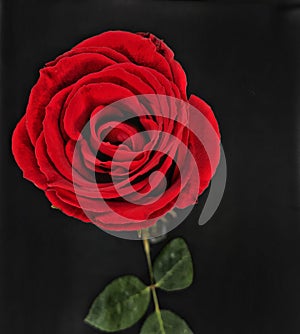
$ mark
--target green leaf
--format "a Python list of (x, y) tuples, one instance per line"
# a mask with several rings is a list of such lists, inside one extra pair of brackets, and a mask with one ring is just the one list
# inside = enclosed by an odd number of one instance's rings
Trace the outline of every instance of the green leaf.
[(185, 241), (181, 238), (176, 238), (166, 245), (155, 261), (153, 266), (154, 272), (154, 277), (156, 282), (156, 286), (164, 290), (170, 291), (183, 289), (187, 287), (192, 284), (193, 278), (193, 267), (191, 255), (187, 245)]
[(105, 288), (94, 301), (88, 315), (85, 319), (85, 322), (103, 331), (112, 332), (121, 330), (129, 327), (136, 323), (144, 314), (148, 307), (150, 300), (150, 288), (148, 287), (135, 276), (124, 276), (116, 279), (109, 284)]
[(163, 329), (159, 322), (158, 317), (156, 313), (152, 313), (146, 320), (142, 327), (140, 334), (193, 334), (193, 333), (184, 320), (172, 312), (167, 310), (161, 310), (161, 315), (163, 322)]

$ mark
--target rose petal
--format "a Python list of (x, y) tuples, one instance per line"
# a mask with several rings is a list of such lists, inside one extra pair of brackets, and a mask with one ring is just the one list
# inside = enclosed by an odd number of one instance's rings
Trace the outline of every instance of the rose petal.
[(40, 171), (34, 151), (34, 147), (32, 145), (26, 129), (26, 116), (23, 116), (19, 123), (17, 125), (14, 131), (12, 139), (12, 151), (15, 159), (17, 163), (23, 172), (23, 177), (29, 180), (35, 184), (39, 188), (43, 190), (47, 188), (46, 179), (43, 173)]

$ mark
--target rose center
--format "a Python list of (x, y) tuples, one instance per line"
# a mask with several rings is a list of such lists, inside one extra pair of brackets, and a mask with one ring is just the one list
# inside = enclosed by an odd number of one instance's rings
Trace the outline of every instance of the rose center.
[(130, 138), (132, 136), (139, 132), (138, 131), (133, 125), (124, 123), (122, 123), (117, 125), (113, 124), (107, 126), (105, 130), (102, 131), (101, 135), (101, 139), (106, 142), (109, 142), (110, 144), (118, 146), (119, 145), (126, 141), (126, 145), (129, 146), (132, 144)]
[(130, 137), (130, 135), (121, 129), (115, 128), (114, 128), (107, 134), (104, 140), (110, 142), (111, 144), (118, 145), (125, 141), (126, 139)]

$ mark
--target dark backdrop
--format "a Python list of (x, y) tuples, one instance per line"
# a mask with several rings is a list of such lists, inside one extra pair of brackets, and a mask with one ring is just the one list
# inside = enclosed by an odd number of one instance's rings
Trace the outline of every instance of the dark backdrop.
[[(30, 90), (38, 77), (38, 68), (83, 39), (110, 29), (123, 29), (133, 31), (150, 31), (162, 38), (172, 47), (187, 73), (189, 83), (188, 91), (199, 95), (211, 104), (219, 121), (228, 165), (227, 187), (220, 207), (210, 222), (200, 228), (197, 224), (201, 203), (181, 226), (170, 233), (169, 237), (183, 236), (191, 248), (195, 265), (195, 282), (187, 290), (168, 294), (159, 291), (160, 306), (170, 309), (184, 317), (196, 334), (295, 334), (300, 332), (300, 249), (299, 210), (299, 145), (299, 88), (300, 66), (299, 62), (300, 8), (295, 4), (252, 4), (246, 5), (175, 1), (146, 2), (128, 1), (60, 1), (56, 0), (40, 1), (2, 0), (1, 141), (1, 285), (0, 289), (1, 321), (0, 332), (6, 334), (88, 334), (97, 332), (82, 322), (93, 299), (109, 281), (120, 275), (133, 273), (147, 281), (147, 271), (141, 242), (116, 239), (92, 225), (82, 223), (53, 210), (42, 192), (22, 178), (22, 174), (14, 162), (10, 149), (11, 132), (24, 112)], [(123, 333), (138, 333), (140, 324)], [(153, 255), (161, 248), (161, 244), (153, 247)]]

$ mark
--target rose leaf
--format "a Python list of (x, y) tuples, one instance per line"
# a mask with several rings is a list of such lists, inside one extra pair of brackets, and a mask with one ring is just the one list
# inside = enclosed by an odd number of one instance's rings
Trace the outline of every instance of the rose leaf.
[(163, 324), (163, 329), (161, 326), (156, 313), (153, 313), (147, 318), (142, 327), (140, 334), (151, 334), (155, 333), (160, 334), (193, 334), (193, 333), (184, 320), (172, 312), (167, 310), (161, 310), (161, 316)]
[(132, 326), (143, 316), (147, 309), (150, 301), (150, 288), (148, 287), (136, 277), (128, 275), (129, 276), (123, 276), (116, 279), (106, 286), (104, 290), (100, 293), (91, 306), (89, 313), (85, 319), (85, 322), (98, 329), (109, 332), (118, 331)]
[(186, 288), (192, 284), (193, 278), (193, 269), (192, 258), (190, 252), (186, 243), (182, 238), (176, 238), (166, 245), (156, 259), (153, 266), (154, 272), (154, 277), (157, 285), (155, 286), (167, 291), (171, 291), (178, 290)]

